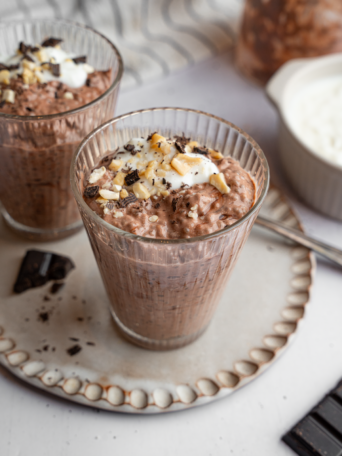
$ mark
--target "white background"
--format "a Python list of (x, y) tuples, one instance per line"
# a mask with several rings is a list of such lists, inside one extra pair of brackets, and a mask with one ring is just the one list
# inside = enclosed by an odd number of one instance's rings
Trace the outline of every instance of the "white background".
[[(1, 367), (0, 372), (0, 456), (66, 456), (123, 455), (156, 456), (183, 455), (210, 456), (245, 455), (282, 456), (294, 454), (281, 440), (281, 436), (323, 397), (342, 376), (342, 290), (341, 269), (319, 259), (310, 305), (302, 325), (294, 341), (280, 359), (259, 378), (229, 397), (205, 406), (177, 413), (149, 416), (124, 415), (102, 411), (73, 404), (41, 392), (18, 380)], [(317, 214), (298, 201), (285, 182), (280, 167), (277, 150), (277, 117), (274, 109), (267, 100), (262, 89), (243, 79), (233, 68), (231, 54), (224, 54), (163, 80), (145, 85), (141, 88), (122, 93), (119, 98), (117, 114), (144, 108), (158, 106), (173, 106), (197, 108), (225, 118), (241, 127), (253, 136), (265, 151), (271, 165), (272, 179), (290, 198), (301, 217), (307, 231), (311, 235), (342, 248), (342, 225)]]

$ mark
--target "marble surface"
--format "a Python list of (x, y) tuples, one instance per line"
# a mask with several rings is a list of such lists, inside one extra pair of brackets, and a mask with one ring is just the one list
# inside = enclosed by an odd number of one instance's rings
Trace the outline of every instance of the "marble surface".
[[(342, 377), (341, 353), (342, 341), (342, 291), (341, 270), (323, 260), (319, 260), (311, 303), (303, 325), (294, 342), (279, 360), (258, 379), (229, 397), (199, 408), (161, 416), (141, 416), (116, 414), (76, 405), (41, 392), (23, 383), (1, 368), (0, 373), (0, 456), (24, 456), (34, 454), (48, 456), (84, 456), (138, 453), (142, 456), (163, 456), (195, 454), (199, 456), (243, 455), (284, 456), (294, 454), (279, 438), (301, 417)], [(258, 141), (269, 159), (273, 181), (287, 194), (301, 218), (308, 234), (342, 248), (341, 224), (315, 213), (299, 201), (288, 186), (281, 171), (277, 150), (277, 114), (267, 100), (262, 89), (243, 79), (233, 68), (231, 55), (224, 54), (168, 78), (121, 94), (119, 99), (117, 112), (121, 113), (152, 106), (176, 106), (197, 108), (225, 118), (245, 129)]]

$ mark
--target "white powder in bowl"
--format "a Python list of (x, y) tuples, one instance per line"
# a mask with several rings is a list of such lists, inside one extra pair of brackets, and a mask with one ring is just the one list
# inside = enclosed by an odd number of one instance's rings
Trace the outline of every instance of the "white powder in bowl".
[(287, 113), (288, 120), (296, 135), (309, 147), (319, 155), (337, 164), (342, 165), (342, 75), (340, 76), (328, 77), (310, 84), (303, 90), (289, 103)]

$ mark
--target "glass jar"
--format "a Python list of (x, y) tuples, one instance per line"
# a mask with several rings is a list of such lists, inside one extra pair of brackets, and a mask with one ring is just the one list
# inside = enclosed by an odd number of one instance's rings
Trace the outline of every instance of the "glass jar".
[(297, 58), (318, 56), (342, 51), (342, 1), (332, 0), (246, 0), (235, 56), (235, 60), (238, 67), (246, 76), (264, 85), (278, 68), (288, 60)]

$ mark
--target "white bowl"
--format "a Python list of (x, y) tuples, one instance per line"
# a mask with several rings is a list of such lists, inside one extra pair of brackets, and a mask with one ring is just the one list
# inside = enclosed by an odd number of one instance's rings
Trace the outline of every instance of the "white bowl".
[(266, 92), (269, 98), (275, 105), (280, 115), (279, 136), (279, 148), (282, 165), (293, 188), (306, 203), (316, 210), (335, 219), (342, 220), (342, 166), (334, 163), (320, 155), (306, 145), (294, 131), (289, 121), (289, 112), (291, 101), (303, 88), (323, 78), (342, 74), (342, 53), (316, 58), (297, 59), (290, 61), (282, 66), (269, 81), (266, 88)]

